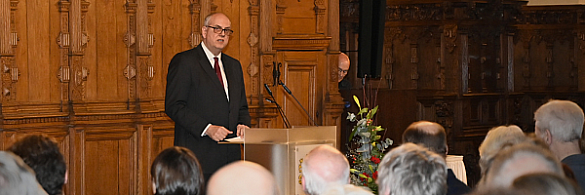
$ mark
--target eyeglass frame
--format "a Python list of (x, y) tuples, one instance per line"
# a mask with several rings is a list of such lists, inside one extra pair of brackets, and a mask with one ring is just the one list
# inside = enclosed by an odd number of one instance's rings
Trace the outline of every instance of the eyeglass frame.
[(223, 32), (226, 36), (230, 36), (235, 32), (229, 28), (222, 28), (219, 26), (213, 26), (207, 25), (204, 27), (212, 28), (214, 33), (221, 34)]

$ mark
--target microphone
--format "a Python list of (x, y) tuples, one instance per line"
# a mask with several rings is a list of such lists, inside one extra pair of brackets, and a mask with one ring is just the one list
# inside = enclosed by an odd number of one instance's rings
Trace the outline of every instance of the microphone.
[(264, 84), (265, 89), (266, 89), (270, 96), (274, 99), (272, 91), (270, 89), (267, 84)]
[(276, 102), (270, 99), (266, 98), (265, 99), (266, 101), (270, 103), (276, 103)]
[(283, 110), (281, 106), (276, 102), (272, 92), (266, 83), (264, 86), (267, 91), (272, 98), (272, 101), (271, 99), (265, 98), (265, 100), (276, 105), (279, 112), (283, 120), (283, 122), (287, 128), (290, 128), (290, 123)]
[(281, 81), (279, 81), (279, 85), (282, 85), (284, 90), (289, 94), (292, 95), (292, 93), (290, 89)]

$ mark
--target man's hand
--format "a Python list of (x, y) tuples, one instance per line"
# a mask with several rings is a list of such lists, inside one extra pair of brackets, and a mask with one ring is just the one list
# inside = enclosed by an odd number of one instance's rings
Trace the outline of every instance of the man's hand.
[(240, 124), (240, 125), (237, 126), (237, 136), (241, 136), (240, 137), (244, 138), (245, 134), (245, 130), (248, 129), (249, 129), (249, 127), (245, 125)]
[[(227, 135), (232, 133), (234, 132), (230, 131), (224, 127), (222, 126), (210, 125), (206, 132), (207, 136), (208, 136), (212, 139), (219, 142), (220, 141), (226, 138)], [(239, 126), (238, 128), (238, 133), (239, 131)]]

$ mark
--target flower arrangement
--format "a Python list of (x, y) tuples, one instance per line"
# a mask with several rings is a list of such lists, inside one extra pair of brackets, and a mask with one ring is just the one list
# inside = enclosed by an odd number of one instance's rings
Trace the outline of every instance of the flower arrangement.
[(380, 126), (375, 126), (373, 119), (378, 109), (378, 105), (371, 109), (366, 107), (362, 108), (358, 99), (354, 94), (353, 98), (360, 111), (356, 114), (352, 113), (348, 113), (347, 119), (352, 122), (358, 122), (353, 128), (348, 141), (358, 148), (350, 148), (349, 152), (347, 155), (350, 161), (351, 183), (355, 185), (366, 186), (372, 190), (376, 195), (377, 193), (378, 187), (376, 183), (377, 175), (377, 169), (380, 162), (384, 155), (385, 151), (394, 142), (389, 137), (382, 141), (380, 140), (383, 137), (377, 133), (385, 130)]

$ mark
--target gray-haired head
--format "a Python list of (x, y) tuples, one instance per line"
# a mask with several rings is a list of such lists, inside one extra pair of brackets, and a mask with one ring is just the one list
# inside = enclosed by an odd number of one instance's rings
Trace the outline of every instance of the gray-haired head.
[(544, 173), (536, 173), (522, 176), (514, 180), (512, 187), (525, 194), (553, 195), (583, 195), (583, 193), (579, 186), (578, 186), (573, 182), (563, 177), (556, 174)]
[(561, 165), (557, 158), (551, 154), (548, 150), (534, 144), (526, 143), (520, 143), (500, 152), (500, 154), (496, 155), (490, 167), (482, 179), (484, 183), (480, 184), (480, 188), (488, 188), (501, 187), (506, 188), (510, 186), (515, 179), (523, 175), (534, 173), (552, 173), (564, 177), (564, 173)]
[(379, 165), (377, 182), (379, 187), (379, 191), (381, 195), (434, 195), (444, 195), (447, 191), (447, 167), (444, 158), (440, 155), (430, 151), (425, 147), (410, 143), (406, 143), (393, 149), (385, 155), (383, 159)]
[(37, 181), (34, 173), (31, 168), (24, 163), (21, 158), (9, 152), (4, 151), (0, 151), (0, 195), (38, 195), (41, 188)]
[(563, 142), (569, 142), (577, 140), (581, 138), (583, 129), (584, 119), (584, 114), (582, 109), (574, 102), (566, 100), (551, 100), (538, 108), (534, 114), (535, 126), (535, 132), (540, 138), (544, 132), (548, 130), (552, 134), (552, 138)]
[(528, 139), (523, 132), (518, 126), (514, 125), (509, 126), (500, 126), (493, 128), (489, 130), (484, 140), (479, 147), (480, 160), (479, 163), (481, 170), (482, 175), (485, 175), (486, 170), (488, 169), (495, 155), (504, 149), (525, 141)]

